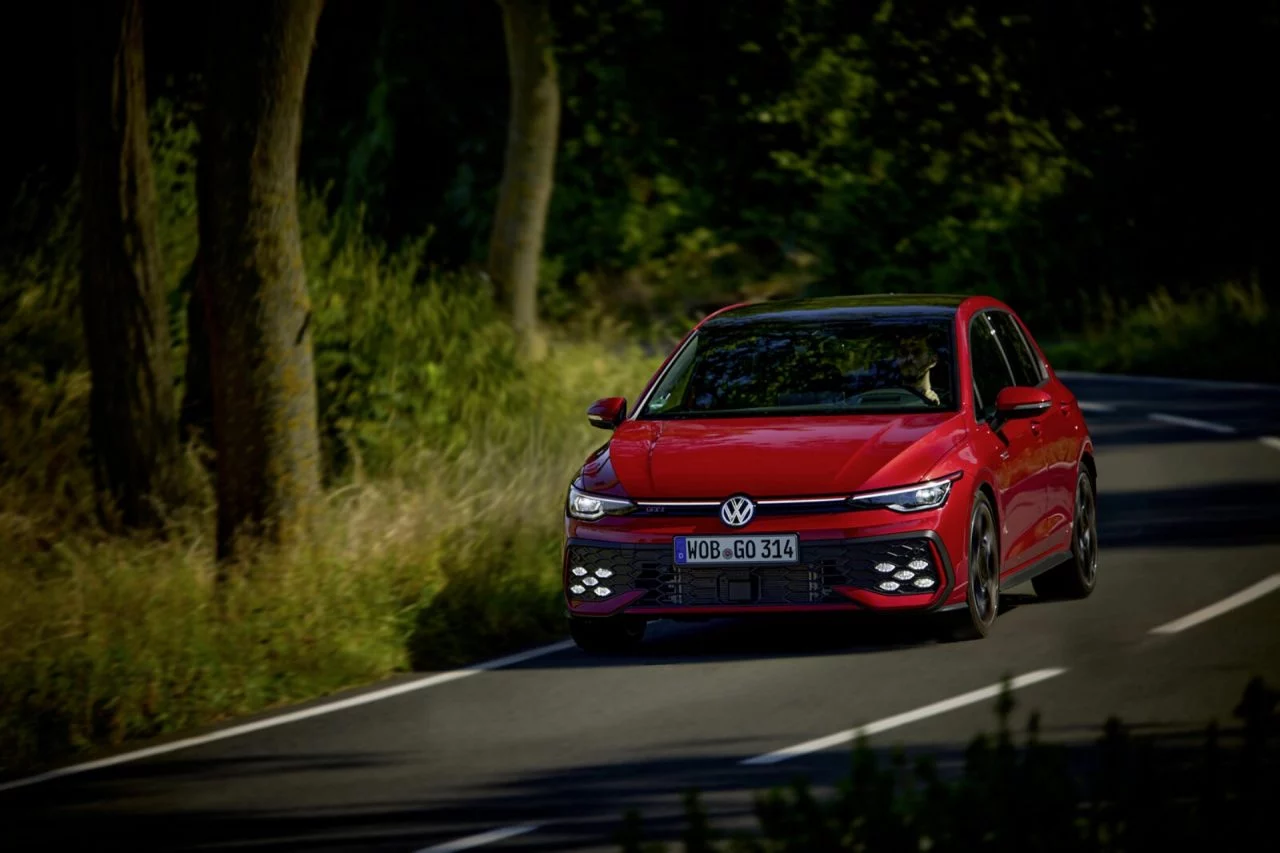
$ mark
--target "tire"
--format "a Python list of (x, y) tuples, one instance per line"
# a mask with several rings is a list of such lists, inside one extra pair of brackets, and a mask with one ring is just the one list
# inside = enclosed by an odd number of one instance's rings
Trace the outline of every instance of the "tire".
[(571, 637), (579, 648), (590, 654), (603, 655), (619, 655), (634, 652), (641, 645), (646, 629), (645, 620), (622, 616), (618, 617), (590, 618), (570, 617), (569, 621)]
[(1096, 585), (1098, 554), (1096, 497), (1092, 481), (1084, 470), (1078, 476), (1072, 525), (1072, 555), (1070, 560), (1032, 579), (1032, 585), (1038, 596), (1047, 599), (1069, 600), (1085, 598), (1092, 593)]
[(989, 634), (998, 614), (999, 606), (999, 576), (1000, 556), (999, 535), (991, 502), (979, 491), (972, 510), (968, 545), (969, 553), (966, 587), (966, 606), (961, 612), (950, 615), (950, 623), (944, 626), (943, 639), (949, 641), (965, 641), (985, 638)]

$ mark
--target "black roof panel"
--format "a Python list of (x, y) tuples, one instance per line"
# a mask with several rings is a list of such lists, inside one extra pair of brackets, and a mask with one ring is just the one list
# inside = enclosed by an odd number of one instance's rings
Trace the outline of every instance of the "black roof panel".
[(953, 316), (962, 302), (969, 297), (965, 295), (904, 294), (879, 294), (855, 296), (840, 296), (761, 302), (734, 308), (707, 320), (706, 327), (738, 325), (741, 321), (767, 318), (783, 320), (809, 321), (840, 317), (849, 318), (860, 314), (873, 315), (898, 314), (920, 316)]

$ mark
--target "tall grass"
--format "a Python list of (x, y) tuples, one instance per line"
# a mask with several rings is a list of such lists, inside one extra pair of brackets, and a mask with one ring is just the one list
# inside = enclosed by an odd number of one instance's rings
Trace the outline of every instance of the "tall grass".
[[(108, 537), (95, 525), (93, 486), (87, 466), (88, 380), (77, 317), (74, 196), (65, 205), (44, 246), (0, 269), (0, 650), (0, 773), (128, 739), (150, 736), (325, 693), (403, 670), (459, 663), (557, 634), (562, 628), (558, 590), (561, 509), (568, 481), (586, 454), (605, 438), (586, 424), (585, 407), (598, 396), (636, 393), (656, 364), (603, 319), (592, 317), (553, 335), (545, 360), (523, 363), (483, 278), (440, 274), (424, 266), (421, 241), (391, 250), (365, 233), (358, 217), (333, 217), (314, 195), (303, 204), (304, 249), (315, 311), (317, 372), (329, 486), (315, 540), (289, 554), (262, 554), (235, 568), (227, 585), (214, 587), (212, 558), (213, 504), (201, 446), (188, 448), (189, 504), (170, 508), (162, 536)], [(161, 233), (169, 255), (174, 329), (184, 326), (183, 266), (194, 256), (190, 208), (178, 203), (190, 189), (177, 145), (160, 164), (162, 194), (171, 194)]]

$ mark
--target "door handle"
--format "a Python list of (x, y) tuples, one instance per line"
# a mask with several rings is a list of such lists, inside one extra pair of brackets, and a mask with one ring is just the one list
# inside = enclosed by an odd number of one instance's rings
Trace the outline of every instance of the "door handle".
[(1069, 415), (1071, 410), (1071, 405), (1065, 401), (1060, 404), (1060, 412), (1065, 416)]
[(1031, 420), (1029, 426), (1030, 424), (1030, 429), (1033, 434), (1038, 436), (1041, 432), (1041, 426), (1040, 422), (1036, 420)]

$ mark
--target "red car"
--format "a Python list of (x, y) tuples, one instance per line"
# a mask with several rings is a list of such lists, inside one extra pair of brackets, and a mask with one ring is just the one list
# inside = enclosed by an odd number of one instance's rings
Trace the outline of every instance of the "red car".
[(587, 410), (590, 423), (614, 434), (589, 457), (569, 489), (565, 511), (564, 588), (572, 636), (588, 652), (619, 652), (640, 643), (649, 619), (829, 611), (937, 612), (950, 636), (986, 637), (996, 618), (1001, 590), (1030, 579), (1041, 597), (1087, 597), (1097, 581), (1096, 470), (1090, 433), (1074, 396), (1057, 378), (1026, 327), (1008, 306), (990, 297), (887, 295), (736, 305), (708, 316), (674, 349), (629, 412), (625, 398), (600, 399)]

